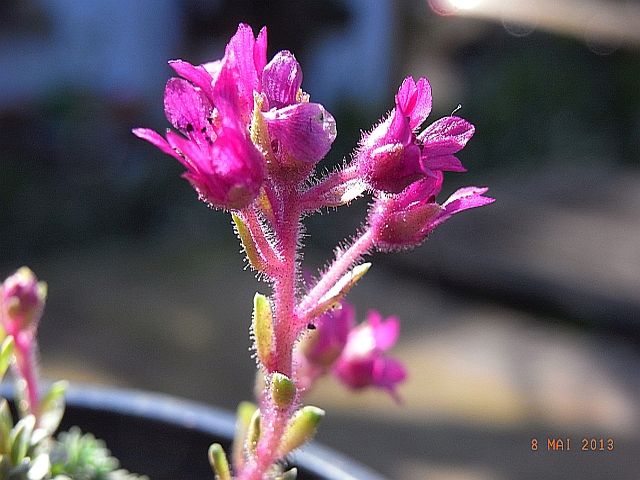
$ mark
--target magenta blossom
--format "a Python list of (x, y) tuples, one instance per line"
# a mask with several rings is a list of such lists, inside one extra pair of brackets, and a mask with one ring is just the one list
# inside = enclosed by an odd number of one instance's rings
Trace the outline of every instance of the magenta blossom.
[(378, 311), (370, 310), (365, 321), (350, 331), (344, 348), (333, 369), (334, 374), (346, 385), (353, 389), (361, 389), (369, 386), (373, 386), (387, 390), (397, 401), (396, 385), (406, 379), (406, 371), (404, 367), (399, 361), (386, 356), (387, 350), (394, 346), (398, 338), (400, 326), (398, 319), (391, 316), (384, 321)]
[(443, 172), (436, 171), (431, 175), (413, 183), (403, 191), (396, 195), (380, 194), (373, 204), (369, 216), (369, 223), (374, 235), (374, 244), (380, 251), (391, 251), (414, 247), (420, 245), (431, 231), (455, 214), (468, 209), (482, 206), (492, 203), (495, 199), (483, 196), (489, 189), (476, 187), (468, 187), (457, 190), (441, 205), (434, 200), (442, 188)]
[[(250, 26), (242, 24), (227, 45), (223, 59), (196, 67), (182, 60), (171, 61), (170, 65), (182, 78), (170, 78), (165, 89), (165, 115), (182, 136), (170, 131), (165, 139), (150, 129), (135, 129), (134, 133), (180, 161), (188, 169), (184, 176), (194, 187), (203, 201), (216, 207), (228, 209), (243, 209), (256, 198), (265, 179), (267, 164), (284, 166), (308, 174), (310, 170), (299, 166), (307, 164), (313, 165), (325, 156), (336, 136), (335, 120), (320, 104), (308, 103), (308, 96), (301, 91), (302, 75), (300, 65), (289, 51), (281, 51), (267, 64), (267, 33), (264, 27), (256, 39)], [(264, 122), (266, 131), (260, 132), (260, 122)]]
[(474, 127), (464, 119), (454, 116), (442, 118), (425, 129), (420, 135), (416, 136), (416, 132), (430, 113), (432, 101), (430, 85), (426, 78), (420, 78), (416, 84), (412, 77), (407, 77), (402, 84), (395, 98), (395, 107), (386, 119), (381, 122), (372, 132), (362, 138), (355, 161), (359, 171), (374, 189), (391, 193), (398, 193), (410, 184), (434, 171), (466, 171), (454, 154), (463, 148), (474, 132)]

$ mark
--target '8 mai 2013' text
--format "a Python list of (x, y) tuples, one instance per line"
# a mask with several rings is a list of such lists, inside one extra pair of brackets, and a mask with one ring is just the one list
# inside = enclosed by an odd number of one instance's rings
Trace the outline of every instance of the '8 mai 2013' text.
[(572, 437), (545, 437), (544, 439), (532, 438), (530, 442), (530, 447), (532, 451), (568, 451), (575, 450), (589, 452), (612, 452), (615, 448), (615, 443), (613, 438), (597, 437), (582, 437), (576, 442)]

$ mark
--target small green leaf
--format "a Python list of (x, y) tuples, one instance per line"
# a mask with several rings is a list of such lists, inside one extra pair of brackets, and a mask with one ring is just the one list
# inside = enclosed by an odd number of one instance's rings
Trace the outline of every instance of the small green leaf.
[(49, 435), (53, 434), (58, 427), (64, 414), (65, 406), (65, 400), (64, 396), (69, 383), (65, 381), (59, 381), (52, 384), (48, 391), (40, 403), (39, 411), (40, 415), (38, 426), (46, 431)]
[(355, 267), (344, 275), (319, 301), (315, 308), (309, 312), (308, 317), (310, 319), (316, 318), (332, 308), (336, 307), (339, 303), (350, 290), (367, 272), (371, 268), (371, 263), (368, 262)]
[(12, 464), (16, 466), (20, 464), (27, 454), (31, 438), (31, 435), (35, 426), (35, 417), (32, 415), (27, 415), (18, 422), (13, 429), (9, 437), (10, 438), (11, 448), (10, 456)]
[(240, 402), (238, 406), (236, 416), (236, 427), (232, 450), (233, 463), (237, 469), (242, 466), (244, 462), (244, 447), (245, 441), (251, 420), (253, 415), (257, 410), (257, 406), (250, 402)]
[(260, 413), (259, 409), (256, 409), (252, 416), (247, 433), (247, 447), (250, 452), (255, 452), (256, 447), (260, 437)]
[(271, 390), (273, 399), (278, 407), (285, 408), (291, 405), (291, 403), (294, 399), (297, 392), (295, 385), (287, 376), (276, 371), (271, 377)]
[(11, 446), (9, 440), (9, 436), (11, 431), (13, 427), (13, 421), (10, 409), (7, 401), (3, 397), (0, 401), (0, 454), (6, 454), (10, 452)]
[(284, 456), (303, 445), (313, 437), (316, 433), (318, 424), (325, 414), (324, 410), (313, 406), (304, 406), (295, 413), (289, 422), (279, 449), (280, 456)]
[(248, 228), (240, 216), (232, 212), (232, 219), (234, 223), (236, 232), (240, 240), (250, 265), (256, 271), (264, 272), (265, 268), (264, 262), (257, 248), (253, 238)]
[(2, 379), (8, 368), (11, 362), (14, 346), (14, 341), (12, 336), (6, 336), (0, 346), (0, 380)]
[(268, 298), (262, 294), (256, 293), (254, 297), (254, 306), (252, 327), (253, 335), (255, 339), (255, 345), (258, 358), (263, 365), (267, 366), (270, 362), (273, 338), (273, 323), (271, 306)]
[(209, 461), (216, 476), (218, 480), (231, 480), (231, 476), (227, 459), (226, 455), (222, 446), (217, 443), (215, 443), (210, 446), (208, 453), (209, 457)]

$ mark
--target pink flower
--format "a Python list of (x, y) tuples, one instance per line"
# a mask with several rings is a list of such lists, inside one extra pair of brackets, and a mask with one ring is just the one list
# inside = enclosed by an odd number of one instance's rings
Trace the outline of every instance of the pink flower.
[(398, 193), (412, 183), (435, 171), (466, 171), (454, 154), (463, 148), (474, 132), (474, 127), (464, 119), (454, 116), (442, 118), (427, 128), (419, 136), (415, 133), (426, 119), (431, 110), (431, 88), (426, 78), (420, 78), (416, 84), (412, 77), (407, 77), (403, 82), (395, 98), (395, 107), (386, 119), (381, 122), (371, 133), (363, 137), (355, 160), (359, 171), (374, 189), (390, 193)]
[[(194, 187), (203, 201), (216, 207), (227, 209), (243, 209), (256, 198), (265, 179), (266, 162), (308, 175), (313, 165), (325, 156), (336, 136), (335, 120), (320, 104), (308, 102), (308, 98), (301, 89), (303, 71), (291, 52), (281, 51), (267, 64), (267, 30), (263, 27), (256, 39), (250, 26), (241, 23), (236, 33), (227, 44), (224, 57), (218, 61), (196, 66), (182, 60), (170, 61), (170, 65), (182, 78), (170, 78), (165, 91), (165, 114), (170, 122), (183, 136), (170, 132), (164, 138), (152, 130), (142, 128), (134, 129), (133, 134), (148, 141), (183, 164), (188, 169), (184, 176)], [(268, 139), (251, 139), (250, 128), (255, 114), (264, 116)], [(261, 111), (254, 112), (255, 105), (260, 105)], [(261, 102), (255, 102), (255, 94)]]
[(386, 352), (397, 342), (400, 327), (398, 319), (392, 316), (384, 320), (378, 312), (372, 310), (368, 313), (366, 321), (362, 323), (350, 331), (344, 348), (333, 369), (334, 374), (346, 385), (353, 389), (360, 389), (370, 386), (381, 388), (388, 391), (397, 401), (396, 385), (406, 379), (406, 370), (400, 362), (387, 356)]
[[(235, 89), (229, 87), (236, 77), (228, 64), (222, 64), (216, 84), (209, 89), (201, 88), (184, 79), (173, 78), (168, 81), (165, 90), (165, 113), (168, 120), (182, 135), (168, 131), (165, 139), (152, 130), (141, 128), (132, 130), (134, 134), (148, 141), (183, 164), (188, 169), (184, 176), (193, 186), (203, 201), (215, 207), (227, 209), (240, 209), (245, 207), (257, 197), (265, 176), (265, 161), (261, 153), (250, 140), (246, 125), (241, 124), (239, 110), (239, 98)], [(208, 73), (203, 69), (186, 69), (181, 62), (179, 69), (205, 86)]]
[(495, 199), (483, 196), (489, 189), (477, 187), (468, 187), (460, 189), (453, 193), (445, 203), (441, 205), (434, 200), (441, 190), (443, 177), (442, 172), (437, 171), (432, 174), (412, 184), (399, 194), (394, 195), (380, 194), (373, 204), (369, 214), (369, 224), (374, 234), (374, 244), (380, 251), (392, 251), (419, 246), (432, 230), (458, 212), (492, 203)]

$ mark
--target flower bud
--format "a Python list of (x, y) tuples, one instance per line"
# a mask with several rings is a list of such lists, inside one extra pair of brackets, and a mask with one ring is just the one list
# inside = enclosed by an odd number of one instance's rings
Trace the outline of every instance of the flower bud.
[(427, 235), (439, 225), (458, 212), (492, 203), (494, 199), (482, 196), (488, 189), (475, 187), (469, 187), (458, 190), (442, 205), (436, 203), (435, 198), (441, 189), (443, 173), (439, 171), (435, 171), (430, 175), (412, 184), (400, 193), (396, 195), (389, 195), (381, 194), (375, 201), (369, 214), (369, 223), (374, 233), (374, 244), (380, 251), (392, 251), (415, 247), (419, 245), (426, 239)]
[(46, 298), (47, 288), (46, 283), (38, 281), (34, 273), (27, 267), (23, 267), (6, 279), (2, 285), (1, 293), (2, 297), (2, 318), (3, 326), (7, 333), (15, 336), (18, 332), (28, 329), (35, 329), (43, 311)]

